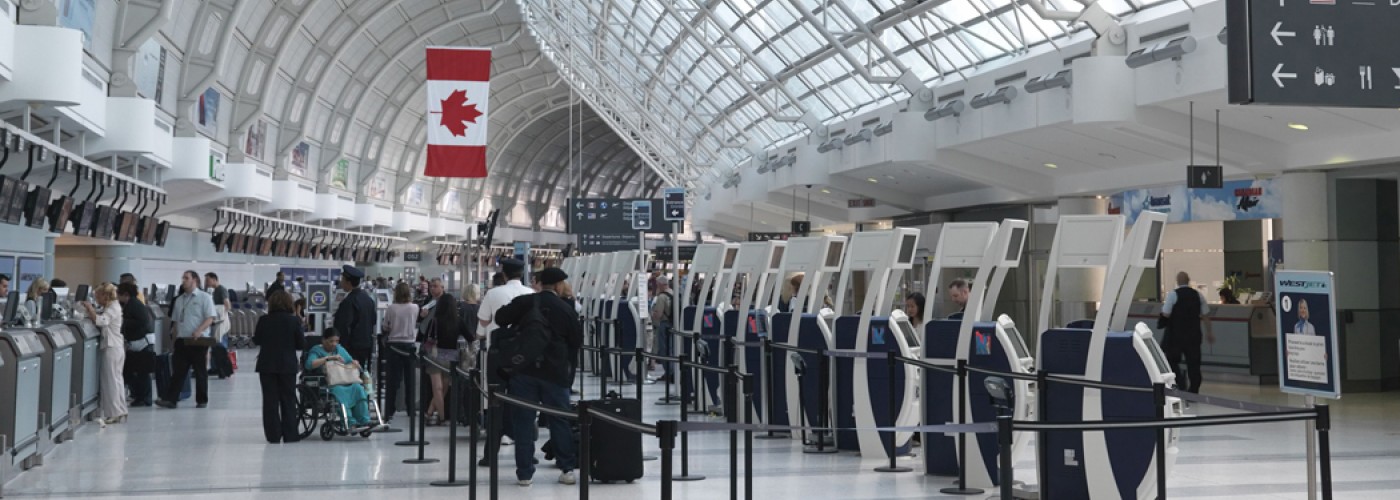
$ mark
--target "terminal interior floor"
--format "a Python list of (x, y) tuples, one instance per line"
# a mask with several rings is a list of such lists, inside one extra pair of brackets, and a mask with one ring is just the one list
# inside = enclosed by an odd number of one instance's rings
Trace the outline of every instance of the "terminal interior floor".
[[(464, 498), (468, 492), (461, 488), (437, 488), (426, 484), (446, 477), (446, 464), (406, 465), (401, 461), (414, 455), (416, 448), (394, 446), (406, 433), (380, 434), (367, 439), (343, 436), (326, 443), (314, 437), (296, 444), (268, 445), (261, 437), (258, 378), (247, 368), (227, 380), (210, 380), (211, 405), (203, 410), (184, 403), (179, 409), (133, 408), (128, 423), (103, 428), (85, 425), (74, 442), (63, 444), (46, 457), (46, 465), (21, 474), (4, 487), (9, 498), (123, 496), (150, 498), (285, 498), (289, 492), (300, 498), (344, 498), (348, 495), (393, 496), (401, 498)], [(1214, 499), (1304, 499), (1303, 423), (1185, 429), (1180, 458), (1169, 483), (1169, 498)], [(952, 480), (915, 473), (881, 474), (852, 454), (812, 455), (801, 453), (797, 442), (786, 440), (755, 440), (755, 496), (761, 498), (985, 498), (993, 496), (959, 497), (938, 494)], [(1400, 400), (1392, 394), (1354, 394), (1334, 404), (1333, 464), (1336, 499), (1392, 498), (1400, 488), (1400, 419), (1386, 416), (1400, 412)], [(676, 499), (720, 499), (728, 496), (728, 434), (710, 433), (691, 436), (691, 472), (709, 477), (701, 482), (675, 482)], [(502, 466), (501, 498), (577, 498), (577, 487), (556, 484), (557, 472), (545, 461), (529, 489), (515, 486), (513, 468)], [(618, 500), (659, 498), (659, 461), (648, 461), (644, 478), (635, 484), (592, 485), (591, 496)], [(1205, 393), (1260, 402), (1300, 404), (1301, 400), (1280, 395), (1274, 388), (1208, 384)], [(664, 386), (646, 386), (645, 420), (677, 418), (677, 407), (652, 405)], [(447, 428), (429, 427), (428, 456), (446, 460)], [(1034, 482), (1034, 464), (1030, 455), (1018, 459), (1017, 479)], [(467, 478), (467, 437), (463, 430), (458, 478)], [(657, 453), (656, 439), (646, 438), (643, 445), (651, 456)], [(502, 449), (502, 465), (512, 463), (513, 446)], [(487, 498), (484, 467), (481, 472), (480, 498)], [(597, 379), (588, 377), (590, 396), (597, 393)], [(1191, 412), (1225, 413), (1196, 406)], [(917, 457), (906, 464), (918, 469)], [(401, 417), (394, 426), (408, 424)]]

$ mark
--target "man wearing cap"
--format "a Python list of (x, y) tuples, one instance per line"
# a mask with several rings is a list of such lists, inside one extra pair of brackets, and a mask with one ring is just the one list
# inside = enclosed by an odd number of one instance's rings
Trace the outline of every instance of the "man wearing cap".
[(363, 271), (350, 265), (345, 265), (342, 269), (339, 287), (348, 294), (340, 303), (334, 317), (333, 326), (340, 333), (342, 343), (353, 359), (360, 360), (368, 366), (372, 356), (374, 341), (373, 335), (377, 312), (374, 302), (367, 292), (358, 287), (365, 275)]
[[(537, 305), (552, 334), (549, 347), (537, 365), (524, 367), (510, 376), (509, 383), (509, 394), (517, 398), (555, 408), (568, 409), (570, 402), (569, 387), (572, 379), (573, 361), (582, 344), (582, 332), (577, 313), (571, 305), (557, 294), (557, 286), (568, 277), (564, 271), (551, 267), (536, 274), (541, 292), (518, 297), (495, 313), (496, 323), (504, 327), (523, 320), (527, 313)], [(516, 473), (519, 486), (529, 486), (535, 470), (535, 431), (536, 411), (515, 406), (508, 414), (516, 449)], [(577, 465), (576, 446), (570, 424), (562, 419), (546, 416), (558, 468), (562, 471), (558, 481), (564, 484), (575, 484), (577, 479), (573, 472)]]
[[(494, 321), (497, 311), (518, 297), (534, 293), (534, 289), (523, 284), (521, 280), (524, 269), (524, 262), (516, 259), (501, 259), (500, 264), (503, 274), (508, 280), (505, 285), (493, 287), (482, 298), (477, 315), (480, 325), (479, 332), (485, 343), (481, 350), (485, 351), (489, 350), (491, 333), (498, 328), (498, 323)], [(500, 445), (500, 437), (498, 434), (496, 442), (487, 442), (487, 456), (497, 453)], [(491, 375), (493, 371), (488, 369), (484, 360), (481, 373), (488, 374), (488, 383), (499, 384), (504, 382)], [(488, 458), (482, 458), (478, 465), (483, 466), (489, 465)], [(502, 413), (507, 416), (505, 422), (509, 423), (508, 415), (512, 412), (506, 411)], [(511, 429), (507, 427), (506, 435), (510, 435)]]

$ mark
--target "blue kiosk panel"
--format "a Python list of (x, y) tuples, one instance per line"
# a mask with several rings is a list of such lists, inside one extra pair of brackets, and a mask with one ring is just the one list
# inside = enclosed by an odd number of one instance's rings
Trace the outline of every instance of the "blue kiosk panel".
[[(639, 344), (638, 324), (637, 319), (628, 301), (616, 301), (616, 311), (614, 316), (617, 320), (614, 329), (613, 347), (622, 349), (629, 353), (633, 351)], [(620, 358), (621, 376), (623, 380), (629, 380), (636, 381), (640, 371), (633, 366), (635, 356), (630, 354), (621, 354)]]
[[(752, 403), (754, 414), (762, 421), (770, 424), (787, 425), (785, 411), (776, 414), (780, 422), (769, 422), (763, 412), (766, 384), (757, 382), (762, 379), (763, 356), (762, 343), (770, 334), (767, 330), (768, 322), (767, 311), (754, 309), (750, 311), (744, 324), (745, 331), (742, 339), (746, 346), (742, 348), (745, 370), (757, 377), (752, 387), (753, 393)], [(776, 359), (779, 355), (775, 353), (774, 377), (785, 372), (778, 370), (785, 369), (785, 365), (779, 365)], [(779, 396), (783, 394), (782, 389), (778, 389), (774, 392)]]
[[(923, 423), (935, 425), (951, 422), (955, 413), (956, 404), (951, 392), (956, 382), (956, 374), (941, 371), (924, 370), (922, 402), (923, 408)], [(925, 467), (927, 475), (956, 476), (959, 469), (956, 440), (954, 435), (940, 433), (924, 433), (923, 447), (926, 454)], [(924, 340), (925, 358), (952, 362), (956, 359), (957, 341), (961, 322), (957, 320), (931, 320), (924, 325)]]
[[(889, 413), (889, 398), (896, 398), (895, 404), (896, 412), (903, 404), (904, 370), (896, 370), (896, 378), (891, 386), (886, 358), (866, 358), (866, 369), (864, 374), (855, 374), (854, 358), (835, 358), (836, 382), (836, 426), (841, 429), (853, 429), (857, 427), (854, 412), (854, 383), (867, 383), (872, 411), (877, 426), (890, 425), (896, 416)], [(870, 322), (866, 352), (900, 352), (899, 344), (889, 326), (889, 317), (873, 317)], [(842, 316), (835, 321), (834, 341), (836, 349), (849, 350), (856, 349), (860, 318), (856, 316)], [(856, 451), (860, 450), (857, 432), (852, 430), (837, 430), (837, 449)], [(894, 450), (894, 433), (882, 432), (880, 436), (887, 456), (892, 453), (905, 454), (909, 452), (909, 443)], [(894, 394), (888, 393), (891, 388), (895, 390)]]
[[(968, 367), (1010, 373), (1012, 368), (1009, 359), (1014, 354), (1014, 347), (1010, 353), (997, 336), (996, 325), (992, 323), (976, 323), (973, 328), (973, 342), (968, 346)], [(974, 372), (968, 372), (968, 407), (972, 414), (972, 423), (995, 422), (998, 416), (996, 408), (992, 407), (990, 395), (985, 386), (985, 381), (990, 375)], [(990, 433), (980, 433), (975, 436), (985, 466), (994, 485), (998, 484), (999, 476), (999, 452), (998, 435)], [(1015, 393), (1011, 391), (1011, 408), (1016, 408)], [(1015, 380), (1004, 379), (1010, 384)]]
[[(820, 368), (823, 356), (818, 354), (798, 353), (803, 362), (803, 372), (799, 379), (799, 396), (806, 425), (815, 425), (822, 421), (820, 416), (823, 410), (821, 403), (821, 394), (823, 387)], [(831, 348), (820, 326), (821, 319), (816, 313), (801, 314), (798, 330), (797, 347), (808, 350), (823, 352)], [(775, 317), (775, 330), (786, 333), (788, 330), (777, 326), (779, 320)]]
[[(1148, 429), (1105, 430), (1105, 438), (1116, 485), (1122, 498), (1136, 498), (1138, 486), (1149, 471), (1155, 452), (1155, 431)], [(1076, 460), (1053, 460), (1048, 464), (1050, 476), (1054, 478), (1048, 487), (1056, 498), (1088, 498), (1088, 477), (1083, 465), (1084, 449), (1083, 433), (1072, 431), (1047, 431), (1045, 440), (1052, 456), (1072, 457)], [(1058, 329), (1046, 332), (1041, 339), (1042, 369), (1053, 375), (1085, 375), (1090, 331), (1077, 329)], [(1152, 383), (1141, 356), (1135, 349), (1131, 332), (1108, 333), (1104, 348), (1102, 381), (1106, 383), (1150, 387)], [(1156, 417), (1155, 404), (1151, 393), (1101, 390), (1103, 420), (1144, 420)], [(1084, 420), (1083, 406), (1085, 388), (1070, 384), (1050, 384), (1046, 389), (1050, 403), (1041, 419), (1046, 422), (1072, 422)]]
[[(765, 384), (759, 384), (760, 388), (765, 385), (774, 392), (770, 399), (773, 405), (771, 419), (765, 419), (765, 423), (772, 425), (791, 425), (787, 406), (786, 381), (786, 375), (788, 371), (788, 352), (774, 349), (771, 358), (771, 371), (773, 378)], [(767, 334), (774, 345), (789, 344), (789, 334), (792, 314), (785, 312), (773, 314), (771, 321), (773, 330)]]

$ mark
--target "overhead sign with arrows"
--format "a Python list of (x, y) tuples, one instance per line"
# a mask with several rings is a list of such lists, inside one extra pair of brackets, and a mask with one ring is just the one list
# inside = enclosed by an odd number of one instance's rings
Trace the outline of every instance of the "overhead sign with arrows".
[[(578, 198), (568, 200), (568, 211), (566, 229), (570, 234), (611, 234), (634, 233), (641, 231), (658, 234), (668, 233), (670, 229), (669, 224), (657, 224), (652, 221), (662, 220), (662, 199), (590, 198)], [(635, 203), (640, 203), (641, 213), (634, 209)]]
[(664, 209), (664, 220), (670, 222), (683, 222), (686, 216), (685, 195), (685, 188), (666, 188), (663, 193)]
[(1227, 32), (1229, 51), (1229, 98), (1231, 103), (1350, 107), (1400, 108), (1400, 50), (1394, 50), (1400, 42), (1400, 0), (1229, 0), (1227, 4)]

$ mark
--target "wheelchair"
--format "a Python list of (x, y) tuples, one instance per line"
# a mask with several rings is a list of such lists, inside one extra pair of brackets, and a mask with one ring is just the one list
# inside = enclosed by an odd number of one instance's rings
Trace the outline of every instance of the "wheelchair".
[[(350, 427), (349, 409), (338, 400), (322, 375), (304, 373), (297, 386), (299, 423), (298, 427), (300, 439), (306, 439), (317, 431), (318, 425), (321, 439), (329, 442), (336, 436), (347, 436), (355, 432), (363, 438), (369, 438), (376, 430), (384, 427), (382, 415), (376, 401), (371, 395), (367, 401), (372, 419), (378, 424), (363, 428)], [(366, 386), (366, 394), (374, 394), (372, 386)]]

